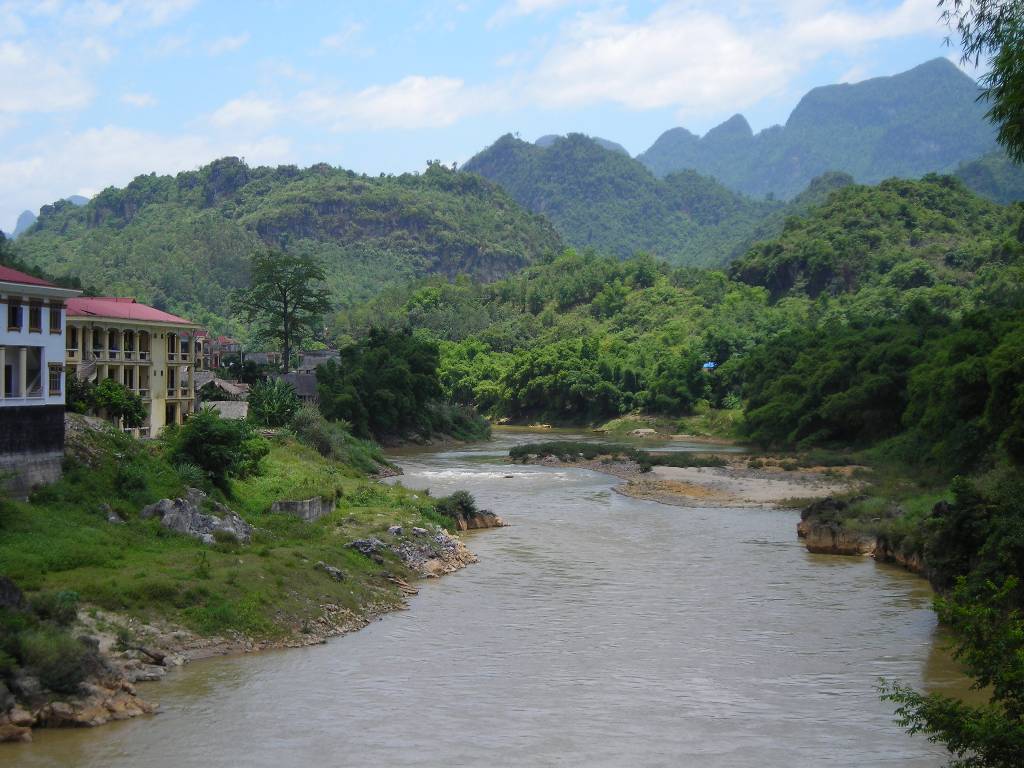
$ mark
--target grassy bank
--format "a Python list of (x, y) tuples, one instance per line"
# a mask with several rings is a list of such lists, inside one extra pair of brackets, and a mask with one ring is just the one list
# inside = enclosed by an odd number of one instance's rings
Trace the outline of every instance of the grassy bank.
[(638, 429), (654, 429), (660, 434), (679, 435), (726, 440), (737, 440), (741, 438), (740, 429), (743, 418), (742, 408), (720, 409), (712, 408), (705, 403), (698, 403), (691, 415), (680, 417), (673, 417), (650, 414), (631, 414), (608, 421), (599, 426), (600, 430), (614, 437), (623, 437)]
[[(240, 633), (253, 638), (275, 638), (299, 632), (329, 604), (343, 607), (357, 617), (401, 603), (400, 590), (391, 579), (411, 577), (410, 568), (389, 550), (381, 550), (379, 562), (345, 545), (354, 540), (371, 537), (389, 540), (388, 527), (450, 525), (451, 521), (434, 511), (434, 500), (422, 494), (374, 482), (358, 467), (321, 454), (292, 435), (274, 437), (258, 473), (210, 489), (211, 497), (236, 511), (255, 528), (251, 545), (223, 539), (211, 546), (138, 517), (142, 507), (157, 500), (182, 496), (194, 468), (171, 465), (158, 442), (142, 443), (114, 432), (85, 430), (69, 451), (63, 480), (36, 493), (28, 502), (0, 501), (0, 572), (14, 580), (29, 596), (73, 590), (84, 604), (149, 621), (162, 620), (205, 634)], [(282, 499), (304, 499), (314, 496), (334, 497), (338, 505), (334, 512), (312, 523), (269, 511), (272, 502)], [(319, 560), (339, 569), (345, 577), (339, 581), (314, 566)], [(113, 512), (124, 522), (107, 521)], [(359, 452), (360, 464), (368, 458)]]

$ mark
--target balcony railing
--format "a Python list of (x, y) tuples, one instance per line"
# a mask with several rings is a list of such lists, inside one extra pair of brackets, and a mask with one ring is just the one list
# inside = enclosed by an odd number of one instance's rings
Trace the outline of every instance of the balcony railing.
[(147, 388), (141, 388), (137, 390), (137, 395), (144, 400), (150, 399), (150, 390)]
[(123, 359), (127, 361), (131, 361), (135, 359), (135, 350), (131, 349), (126, 349), (123, 353)]
[(149, 350), (140, 350), (138, 353), (139, 361), (148, 361), (151, 359)]
[(66, 358), (69, 360), (75, 361), (79, 360), (80, 349), (76, 348), (67, 348), (66, 351)]

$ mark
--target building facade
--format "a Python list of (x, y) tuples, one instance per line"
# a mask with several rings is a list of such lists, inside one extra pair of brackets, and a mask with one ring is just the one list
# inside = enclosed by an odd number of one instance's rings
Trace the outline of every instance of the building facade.
[(65, 374), (64, 359), (66, 319), (66, 303), (81, 292), (62, 288), (27, 274), (0, 265), (0, 485), (23, 497), (33, 486), (52, 482), (59, 478), (64, 441)]
[(117, 381), (141, 397), (148, 411), (148, 422), (133, 432), (139, 436), (156, 436), (166, 424), (180, 424), (188, 414), (195, 410), (195, 374), (203, 365), (203, 341), (197, 337), (198, 326), (185, 319), (140, 303), (130, 298), (106, 297), (79, 297), (68, 301), (67, 316), (66, 362), (69, 375), (76, 375), (82, 380), (100, 381), (108, 378)]

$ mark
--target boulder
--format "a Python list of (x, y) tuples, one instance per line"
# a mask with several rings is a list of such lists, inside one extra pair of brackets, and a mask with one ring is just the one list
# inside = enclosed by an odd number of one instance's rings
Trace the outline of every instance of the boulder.
[(210, 502), (217, 515), (202, 511), (208, 497), (200, 489), (188, 488), (185, 498), (163, 499), (144, 508), (139, 515), (144, 519), (155, 517), (159, 518), (162, 526), (179, 533), (201, 539), (204, 543), (211, 544), (215, 541), (214, 534), (219, 531), (232, 537), (244, 545), (251, 541), (253, 528), (233, 511), (218, 502)]
[(413, 527), (411, 530), (414, 535), (419, 536), (423, 536), (428, 535), (429, 532), (424, 528), (420, 527)]
[(393, 536), (400, 536), (403, 534), (403, 530), (402, 526), (398, 525), (393, 525), (388, 528), (388, 533)]
[(100, 510), (109, 524), (122, 524), (126, 521), (115, 511), (112, 508), (109, 504), (105, 503), (101, 505)]
[(318, 561), (314, 567), (327, 573), (330, 577), (336, 581), (342, 581), (345, 577), (344, 571), (334, 566), (327, 564), (323, 561)]
[(6, 686), (4, 682), (0, 681), (0, 714), (4, 713), (12, 709), (16, 703), (13, 695)]
[(347, 546), (354, 549), (379, 564), (383, 564), (383, 558), (380, 552), (387, 549), (386, 545), (378, 539), (374, 538), (364, 539), (355, 540), (346, 545)]
[(19, 670), (9, 679), (8, 684), (11, 690), (19, 699), (26, 700), (30, 700), (41, 695), (43, 689), (38, 678), (29, 674), (23, 670)]

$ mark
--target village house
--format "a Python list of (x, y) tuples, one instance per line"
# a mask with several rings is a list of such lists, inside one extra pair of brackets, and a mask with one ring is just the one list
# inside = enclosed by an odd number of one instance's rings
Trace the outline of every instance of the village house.
[(79, 297), (68, 301), (66, 361), (69, 375), (74, 374), (84, 380), (114, 379), (142, 398), (149, 415), (147, 422), (136, 433), (140, 436), (156, 436), (166, 424), (181, 424), (187, 415), (195, 410), (195, 373), (203, 364), (203, 339), (196, 336), (198, 326), (188, 320), (137, 302), (130, 298), (104, 297)]
[(0, 487), (5, 487), (17, 496), (24, 496), (33, 486), (52, 482), (59, 478), (64, 444), (65, 381), (64, 364), (65, 332), (65, 302), (80, 293), (7, 267), (0, 266)]

